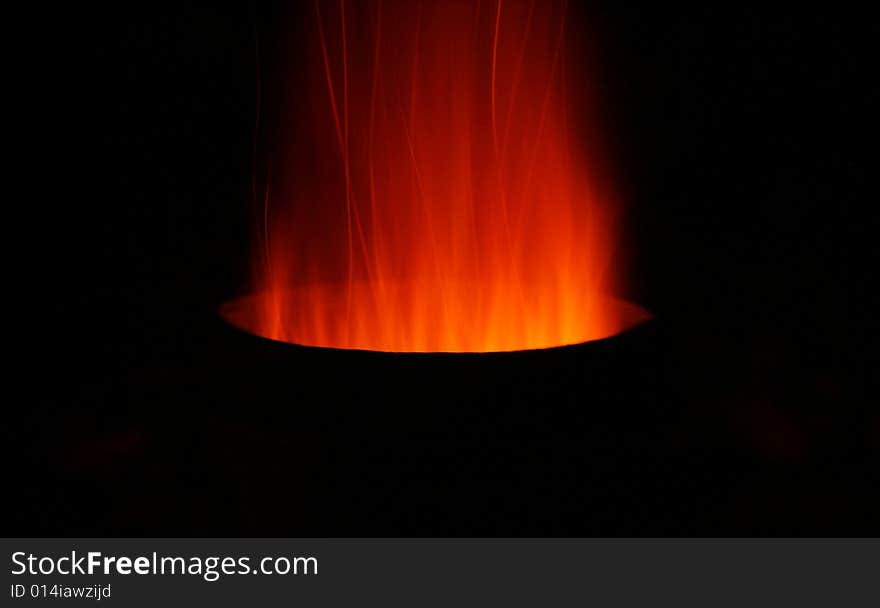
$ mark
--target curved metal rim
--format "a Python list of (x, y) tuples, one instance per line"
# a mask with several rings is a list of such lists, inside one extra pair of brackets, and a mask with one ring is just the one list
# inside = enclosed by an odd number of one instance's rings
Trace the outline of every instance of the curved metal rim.
[(654, 317), (650, 312), (637, 304), (617, 297), (608, 297), (624, 309), (629, 319), (620, 332), (607, 336), (588, 341), (537, 348), (512, 350), (482, 351), (393, 351), (353, 348), (344, 348), (310, 345), (273, 339), (253, 332), (230, 319), (226, 309), (232, 306), (241, 305), (258, 294), (248, 293), (221, 303), (217, 310), (218, 318), (229, 328), (242, 336), (257, 340), (274, 348), (294, 348), (304, 352), (344, 354), (349, 356), (398, 357), (404, 356), (412, 358), (429, 357), (473, 357), (477, 358), (502, 357), (525, 353), (556, 352), (563, 352), (582, 348), (586, 345), (595, 345), (606, 344), (631, 334), (652, 321)]

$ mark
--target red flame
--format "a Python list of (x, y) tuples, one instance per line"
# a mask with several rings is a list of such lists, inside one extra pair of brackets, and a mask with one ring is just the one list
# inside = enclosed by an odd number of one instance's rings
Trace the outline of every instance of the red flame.
[[(294, 90), (290, 113), (277, 136), (286, 143), (272, 168), (260, 214), (262, 229), (255, 257), (256, 295), (228, 305), (223, 313), (234, 324), (268, 338), (305, 345), (388, 351), (503, 351), (550, 347), (608, 337), (641, 319), (640, 311), (604, 296), (613, 286), (614, 196), (603, 170), (589, 91), (572, 80), (572, 72), (587, 72), (582, 64), (569, 71), (565, 4), (554, 0), (373, 0), (360, 2), (316, 3), (312, 14), (314, 37), (294, 65), (306, 65), (306, 86)], [(579, 122), (568, 109), (577, 100)]]

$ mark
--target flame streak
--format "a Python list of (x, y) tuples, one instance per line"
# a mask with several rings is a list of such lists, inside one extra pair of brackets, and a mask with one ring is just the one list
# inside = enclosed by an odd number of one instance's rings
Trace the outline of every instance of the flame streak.
[(600, 145), (582, 134), (595, 126), (589, 102), (578, 104), (586, 129), (568, 118), (566, 54), (566, 4), (557, 0), (509, 0), (479, 3), (462, 0), (369, 0), (332, 3), (315, 0), (313, 50), (299, 59), (308, 80), (298, 90), (280, 130), (284, 145), (276, 156), (271, 214), (267, 180), (262, 215), (264, 238), (254, 271), (258, 289), (247, 313), (230, 314), (234, 323), (268, 338), (307, 345), (390, 351), (506, 351), (571, 344), (609, 336), (623, 329), (621, 314), (603, 294), (613, 287), (614, 197), (603, 171)]

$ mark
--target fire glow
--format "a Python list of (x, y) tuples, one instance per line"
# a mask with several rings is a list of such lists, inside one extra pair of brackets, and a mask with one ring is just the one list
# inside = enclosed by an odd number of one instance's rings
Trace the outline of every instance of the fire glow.
[(276, 138), (282, 143), (269, 166), (255, 217), (259, 228), (254, 247), (254, 294), (227, 304), (221, 312), (234, 325), (266, 338), (310, 346), (402, 352), (482, 352), (533, 349), (585, 342), (613, 335), (643, 319), (642, 310), (607, 296), (618, 277), (614, 264), (616, 200), (604, 163), (589, 84), (571, 76), (590, 76), (581, 54), (572, 66), (570, 25), (564, 2), (549, 0), (373, 0), (334, 3), (317, 1), (310, 16), (311, 38), (293, 62), (305, 86), (291, 86)]

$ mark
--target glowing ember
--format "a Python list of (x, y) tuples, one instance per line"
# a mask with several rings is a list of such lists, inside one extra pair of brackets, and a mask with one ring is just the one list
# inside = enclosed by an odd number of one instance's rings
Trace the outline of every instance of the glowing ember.
[[(565, 5), (555, 0), (376, 0), (353, 3), (315, 3), (313, 43), (295, 65), (306, 65), (307, 86), (294, 90), (278, 135), (285, 145), (275, 156), (258, 217), (261, 227), (254, 263), (257, 295), (229, 304), (223, 313), (230, 322), (261, 336), (305, 345), (390, 351), (497, 351), (539, 348), (583, 342), (613, 335), (644, 317), (639, 310), (603, 296), (613, 287), (614, 199), (603, 172), (588, 88), (577, 85), (568, 74)], [(578, 102), (578, 122), (566, 107), (572, 100)]]

